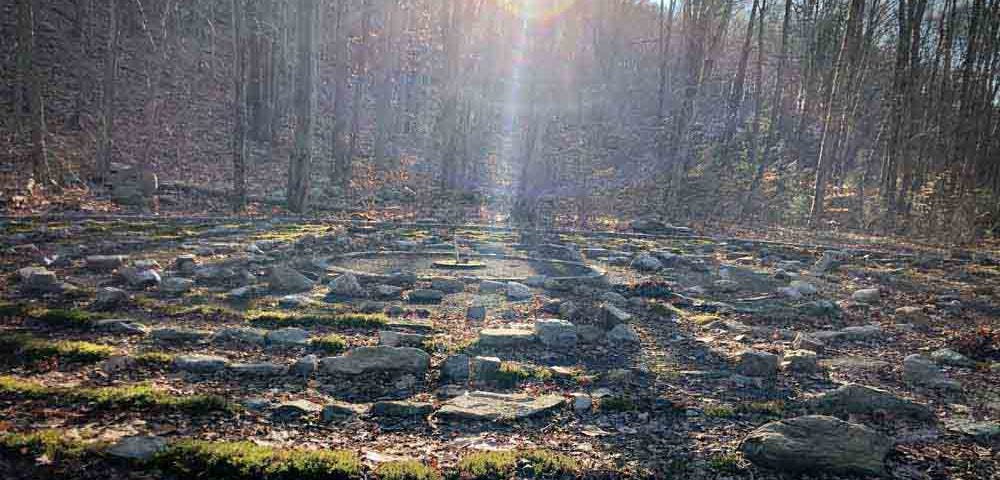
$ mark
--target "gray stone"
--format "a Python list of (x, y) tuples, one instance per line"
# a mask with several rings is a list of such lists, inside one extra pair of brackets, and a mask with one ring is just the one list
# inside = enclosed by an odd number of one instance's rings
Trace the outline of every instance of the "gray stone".
[(175, 327), (166, 327), (152, 330), (149, 335), (156, 341), (169, 342), (199, 342), (208, 339), (211, 333), (206, 331)]
[(601, 301), (621, 308), (628, 306), (628, 299), (623, 296), (622, 295), (612, 291), (607, 291), (602, 294), (600, 298)]
[(915, 385), (949, 391), (961, 391), (962, 385), (958, 381), (947, 378), (937, 365), (928, 357), (918, 354), (912, 354), (904, 358), (903, 367), (903, 377), (906, 382)]
[(102, 287), (97, 290), (95, 299), (91, 306), (93, 310), (104, 311), (113, 310), (121, 306), (128, 301), (129, 295), (123, 290), (112, 287)]
[(893, 447), (893, 440), (864, 426), (845, 422), (833, 417), (816, 415), (811, 415), (769, 423), (750, 433), (741, 443), (740, 450), (747, 459), (758, 466), (792, 474), (811, 473), (855, 474), (880, 476), (885, 473), (884, 460)]
[(321, 415), (323, 423), (339, 423), (353, 420), (365, 413), (364, 407), (359, 405), (343, 402), (334, 401), (325, 405), (322, 410)]
[(409, 293), (408, 300), (412, 303), (438, 303), (445, 297), (445, 293), (439, 290), (429, 289), (417, 289), (412, 291)]
[(100, 370), (107, 373), (114, 373), (122, 371), (127, 371), (133, 369), (136, 365), (135, 359), (127, 355), (116, 355), (108, 358), (101, 362), (99, 365)]
[(856, 290), (851, 296), (851, 299), (857, 302), (865, 304), (871, 304), (878, 303), (880, 299), (880, 290), (877, 288), (871, 288), (867, 289)]
[(278, 304), (280, 308), (289, 309), (304, 308), (316, 303), (310, 298), (303, 294), (292, 294), (286, 295), (278, 299)]
[(256, 289), (252, 286), (246, 286), (242, 287), (239, 287), (231, 290), (226, 293), (226, 299), (233, 301), (241, 301), (246, 300), (250, 298), (256, 294)]
[(935, 415), (927, 406), (903, 399), (887, 391), (859, 384), (850, 383), (841, 386), (835, 390), (821, 394), (809, 402), (810, 409), (818, 413), (846, 418), (852, 415), (873, 415), (884, 412), (896, 418), (902, 417), (924, 421), (934, 421)]
[(652, 272), (657, 271), (663, 268), (662, 262), (650, 254), (645, 253), (638, 256), (631, 261), (631, 267), (640, 271)]
[(922, 308), (913, 306), (903, 306), (905, 307), (900, 307), (895, 310), (895, 317), (897, 321), (902, 322), (909, 323), (922, 330), (926, 330), (930, 328), (931, 324), (931, 318), (924, 312)]
[(527, 300), (533, 297), (530, 287), (517, 282), (508, 282), (506, 285), (506, 292), (508, 299), (516, 301)]
[(375, 292), (379, 298), (388, 299), (400, 299), (404, 288), (386, 284), (381, 284), (376, 287)]
[(472, 370), (478, 382), (488, 382), (495, 378), (502, 365), (502, 361), (497, 357), (476, 356), (472, 361)]
[(945, 365), (957, 367), (974, 368), (976, 365), (975, 361), (949, 348), (943, 348), (935, 351), (930, 354), (930, 358), (940, 365)]
[(309, 333), (305, 330), (295, 327), (288, 327), (270, 331), (266, 335), (266, 339), (269, 344), (280, 345), (307, 345), (309, 341)]
[(128, 259), (128, 257), (123, 255), (94, 255), (86, 257), (85, 263), (87, 268), (93, 271), (97, 271), (104, 272), (111, 271), (124, 266)]
[(163, 438), (152, 436), (129, 436), (120, 439), (106, 450), (106, 453), (117, 458), (142, 462), (151, 460), (157, 454), (167, 448), (168, 442)]
[(280, 292), (292, 292), (292, 293), (309, 291), (313, 288), (314, 282), (294, 269), (286, 265), (277, 265), (272, 268), (268, 277), (269, 286), (272, 290)]
[(159, 285), (161, 281), (161, 277), (157, 271), (152, 269), (142, 269), (135, 267), (126, 267), (118, 269), (119, 275), (127, 285), (133, 288), (144, 288)]
[(366, 373), (386, 371), (400, 371), (421, 375), (425, 374), (429, 366), (430, 356), (425, 352), (416, 348), (378, 346), (374, 347), (358, 347), (341, 356), (323, 358), (320, 362), (320, 369), (324, 372), (329, 374), (358, 375)]
[(485, 306), (481, 305), (474, 305), (467, 308), (466, 318), (471, 321), (481, 321), (485, 320), (487, 311)]
[[(345, 298), (358, 298), (365, 297), (366, 293), (356, 276), (352, 274), (344, 274), (337, 277), (330, 282), (330, 293), (338, 297)], [(389, 286), (392, 288), (400, 288), (395, 292), (401, 292), (402, 288)]]
[(802, 295), (813, 295), (817, 293), (818, 289), (812, 284), (804, 281), (798, 280), (793, 280), (789, 286), (794, 289)]
[(815, 263), (811, 269), (811, 273), (814, 275), (821, 275), (831, 272), (840, 266), (844, 261), (848, 259), (848, 255), (844, 252), (830, 250), (832, 251), (825, 251), (820, 259)]
[(604, 322), (609, 328), (619, 324), (623, 324), (629, 322), (632, 318), (631, 314), (610, 303), (606, 303), (601, 306), (601, 310)]
[(383, 417), (402, 418), (423, 417), (429, 415), (433, 410), (433, 405), (425, 402), (403, 401), (381, 401), (373, 404), (370, 411), (373, 416)]
[(505, 287), (505, 283), (489, 280), (484, 280), (480, 282), (479, 293), (498, 293), (504, 291)]
[(465, 283), (458, 279), (448, 278), (437, 278), (432, 280), (431, 285), (431, 289), (439, 290), (447, 294), (453, 294), (463, 292), (465, 289)]
[(479, 344), (484, 347), (491, 348), (507, 348), (525, 346), (535, 342), (536, 338), (535, 333), (531, 330), (503, 328), (492, 328), (481, 330), (479, 336)]
[(513, 421), (542, 415), (561, 407), (564, 403), (563, 397), (558, 395), (525, 395), (515, 394), (511, 395), (477, 391), (456, 397), (446, 402), (436, 413), (436, 418), (452, 421)]
[(946, 428), (951, 431), (970, 436), (980, 441), (987, 442), (1000, 437), (1000, 423), (993, 421), (976, 421), (968, 419), (951, 419), (946, 422)]
[(160, 285), (160, 291), (172, 295), (178, 295), (186, 293), (194, 287), (194, 281), (190, 279), (179, 277), (169, 277), (164, 279)]
[(778, 356), (768, 352), (749, 350), (741, 353), (737, 369), (738, 373), (750, 377), (774, 377), (777, 373), (779, 366), (779, 358)]
[(593, 406), (593, 400), (591, 396), (587, 394), (583, 393), (572, 393), (573, 401), (573, 408), (575, 412), (580, 413), (587, 413), (591, 411)]
[(103, 319), (95, 321), (94, 326), (95, 330), (134, 335), (143, 335), (148, 333), (149, 329), (144, 324), (128, 319)]
[(449, 383), (464, 384), (468, 383), (471, 374), (470, 357), (464, 354), (457, 354), (449, 356), (445, 359), (441, 366), (441, 381), (446, 384)]
[(578, 339), (576, 326), (572, 323), (566, 320), (556, 319), (537, 319), (534, 323), (534, 332), (541, 343), (548, 347), (558, 349), (570, 349), (576, 346)]
[(292, 375), (307, 378), (313, 374), (317, 369), (319, 361), (318, 356), (310, 354), (299, 359), (290, 367), (289, 371)]
[(183, 355), (175, 357), (174, 361), (174, 365), (178, 370), (195, 373), (211, 373), (223, 370), (227, 367), (228, 362), (225, 358), (217, 356), (193, 354), (191, 355)]
[(58, 292), (62, 290), (61, 285), (56, 276), (56, 274), (43, 267), (26, 267), (18, 270), (18, 274), (20, 281), (20, 286), (23, 291), (28, 292), (38, 292), (43, 293)]
[(618, 324), (611, 329), (607, 334), (607, 341), (613, 345), (627, 345), (639, 343), (640, 339), (634, 328), (629, 325), (623, 324)]
[(182, 274), (193, 274), (198, 265), (195, 255), (185, 254), (187, 255), (181, 255), (175, 258), (174, 263), (174, 268)]
[(594, 325), (577, 325), (577, 331), (579, 340), (584, 343), (598, 343), (605, 339), (606, 335), (605, 330)]
[(793, 350), (784, 352), (782, 366), (787, 371), (802, 373), (813, 373), (819, 370), (819, 367), (816, 352), (808, 350)]
[(228, 267), (213, 265), (207, 265), (194, 268), (194, 275), (196, 280), (202, 283), (210, 283), (208, 284), (229, 282), (233, 280), (237, 277), (236, 271)]
[(323, 410), (323, 406), (307, 400), (294, 400), (280, 403), (272, 408), (271, 414), (274, 419), (280, 421), (291, 421), (303, 419), (311, 420), (320, 415)]
[(820, 353), (825, 349), (825, 344), (824, 342), (805, 333), (799, 332), (795, 337), (792, 343), (792, 347), (797, 350), (808, 350)]
[(379, 340), (379, 344), (390, 347), (421, 347), (430, 337), (420, 334), (392, 331), (382, 330), (378, 332)]
[(284, 365), (276, 364), (268, 362), (260, 363), (234, 363), (229, 366), (230, 371), (238, 375), (257, 376), (265, 377), (270, 376), (284, 376), (288, 371), (288, 367)]
[(266, 339), (267, 331), (262, 329), (243, 327), (225, 327), (215, 332), (212, 336), (212, 341), (221, 342), (237, 342), (261, 345), (266, 343)]
[(847, 342), (853, 342), (873, 340), (881, 336), (884, 333), (880, 325), (866, 325), (864, 326), (856, 326), (846, 327), (840, 330), (834, 331), (822, 331), (814, 332), (810, 335), (819, 341), (828, 343)]

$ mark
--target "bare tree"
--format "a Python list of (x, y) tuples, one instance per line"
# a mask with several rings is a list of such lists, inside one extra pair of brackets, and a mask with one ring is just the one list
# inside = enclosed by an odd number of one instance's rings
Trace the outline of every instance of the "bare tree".
[(301, 0), (297, 6), (298, 10), (297, 14), (298, 54), (296, 78), (295, 107), (295, 143), (289, 168), (288, 186), (287, 191), (289, 210), (301, 214), (307, 209), (311, 170), (312, 150), (314, 97), (315, 57), (315, 48), (314, 29), (316, 21), (317, 11), (315, 0)]
[(233, 77), (234, 81), (234, 99), (233, 166), (233, 209), (237, 212), (241, 211), (246, 205), (246, 183), (247, 123), (246, 106), (247, 102), (246, 87), (246, 54), (245, 21), (244, 9), (242, 0), (232, 0), (231, 4), (234, 29), (233, 37), (234, 59)]
[[(20, 87), (27, 94), (27, 104), (30, 114), (31, 146), (30, 154), (32, 161), (33, 174), (36, 181), (44, 186), (54, 182), (49, 162), (46, 144), (46, 137), (47, 133), (42, 88), (44, 80), (38, 69), (35, 47), (35, 9), (34, 0), (17, 0), (17, 62), (19, 67)], [(19, 110), (15, 115), (21, 115)]]

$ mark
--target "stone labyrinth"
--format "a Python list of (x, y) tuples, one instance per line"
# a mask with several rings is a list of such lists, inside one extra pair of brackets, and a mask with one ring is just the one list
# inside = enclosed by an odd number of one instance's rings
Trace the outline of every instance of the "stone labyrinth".
[[(659, 234), (540, 233), (464, 226), (285, 222), (93, 220), (50, 222), (11, 220), (0, 222), (3, 272), (0, 335), (2, 432), (56, 431), (66, 438), (107, 444), (106, 456), (142, 461), (181, 441), (249, 441), (268, 447), (351, 451), (371, 470), (384, 462), (412, 459), (447, 473), (473, 452), (539, 449), (555, 452), (572, 462), (574, 475), (619, 477), (762, 478), (788, 473), (909, 478), (989, 478), (999, 470), (1000, 358), (965, 349), (981, 324), (996, 326), (1000, 312), (995, 291), (1000, 275), (995, 259), (958, 252), (893, 252), (703, 238), (665, 226)], [(481, 262), (477, 269), (441, 269), (433, 261), (455, 257)]]

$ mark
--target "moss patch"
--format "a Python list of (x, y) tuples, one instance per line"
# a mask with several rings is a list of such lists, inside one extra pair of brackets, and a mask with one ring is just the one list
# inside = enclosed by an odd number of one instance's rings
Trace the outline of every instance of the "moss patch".
[(456, 467), (455, 477), (465, 480), (506, 480), (510, 478), (573, 478), (580, 470), (577, 462), (570, 457), (545, 450), (530, 450), (480, 452), (471, 454), (462, 459)]
[(377, 314), (335, 313), (329, 312), (295, 313), (264, 311), (256, 311), (247, 314), (247, 319), (253, 326), (269, 328), (327, 326), (345, 328), (377, 328), (388, 324), (388, 319), (385, 315)]
[(329, 334), (324, 336), (311, 339), (311, 345), (315, 348), (321, 350), (326, 353), (334, 355), (342, 352), (347, 349), (347, 342), (342, 336), (335, 334)]
[(36, 310), (30, 310), (26, 313), (33, 319), (42, 322), (51, 327), (83, 329), (87, 329), (92, 328), (94, 321), (103, 317), (93, 313), (75, 309), (38, 309)]
[(0, 338), (0, 356), (7, 356), (22, 362), (32, 363), (45, 360), (56, 359), (60, 361), (79, 363), (90, 363), (99, 361), (109, 357), (117, 351), (112, 347), (79, 341), (50, 341), (23, 334), (12, 334)]
[(41, 400), (58, 404), (76, 404), (83, 403), (92, 404), (94, 408), (103, 410), (118, 409), (142, 410), (151, 409), (165, 409), (181, 411), (193, 414), (213, 412), (233, 412), (239, 408), (218, 395), (180, 395), (155, 389), (148, 385), (143, 384), (112, 387), (84, 388), (74, 387), (50, 387), (37, 383), (3, 375), (0, 379), (0, 395), (19, 397), (24, 399)]
[(23, 455), (30, 455), (34, 457), (44, 456), (53, 461), (58, 461), (83, 458), (87, 454), (99, 452), (106, 444), (100, 443), (87, 443), (70, 438), (63, 432), (56, 430), (45, 430), (36, 432), (24, 433), (11, 433), (0, 436), (0, 450), (12, 452)]
[(355, 453), (343, 451), (288, 449), (277, 449), (248, 442), (212, 442), (185, 440), (172, 445), (154, 459), (155, 465), (162, 470), (174, 473), (179, 477), (190, 477), (235, 480), (331, 480), (360, 478), (362, 474), (362, 465)]
[(381, 464), (376, 470), (376, 477), (381, 480), (437, 480), (441, 479), (441, 475), (434, 469), (414, 460), (407, 460), (405, 461), (394, 461)]

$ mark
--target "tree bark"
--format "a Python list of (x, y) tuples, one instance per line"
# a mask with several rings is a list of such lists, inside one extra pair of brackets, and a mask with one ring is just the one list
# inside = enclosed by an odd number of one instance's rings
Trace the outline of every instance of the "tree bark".
[(39, 184), (46, 185), (53, 183), (52, 173), (47, 155), (46, 138), (46, 125), (42, 87), (44, 80), (38, 69), (35, 47), (35, 41), (34, 18), (36, 7), (33, 0), (17, 0), (17, 52), (21, 83), (21, 87), (27, 94), (27, 102), (30, 113), (31, 144), (30, 155), (34, 178)]
[(234, 30), (233, 37), (234, 59), (234, 100), (233, 165), (233, 208), (236, 213), (242, 211), (246, 205), (246, 147), (247, 123), (246, 106), (247, 102), (246, 89), (246, 49), (244, 9), (242, 5), (243, 0), (231, 0)]
[(106, 181), (110, 172), (114, 146), (113, 137), (113, 105), (115, 94), (116, 81), (118, 66), (118, 10), (116, 0), (107, 0), (108, 14), (108, 25), (104, 64), (104, 75), (102, 81), (102, 92), (96, 175), (99, 180)]
[(312, 153), (315, 63), (315, 50), (314, 29), (317, 15), (316, 0), (302, 0), (297, 4), (298, 44), (297, 77), (295, 97), (295, 144), (290, 164), (287, 193), (289, 210), (298, 213), (304, 213), (308, 206)]

